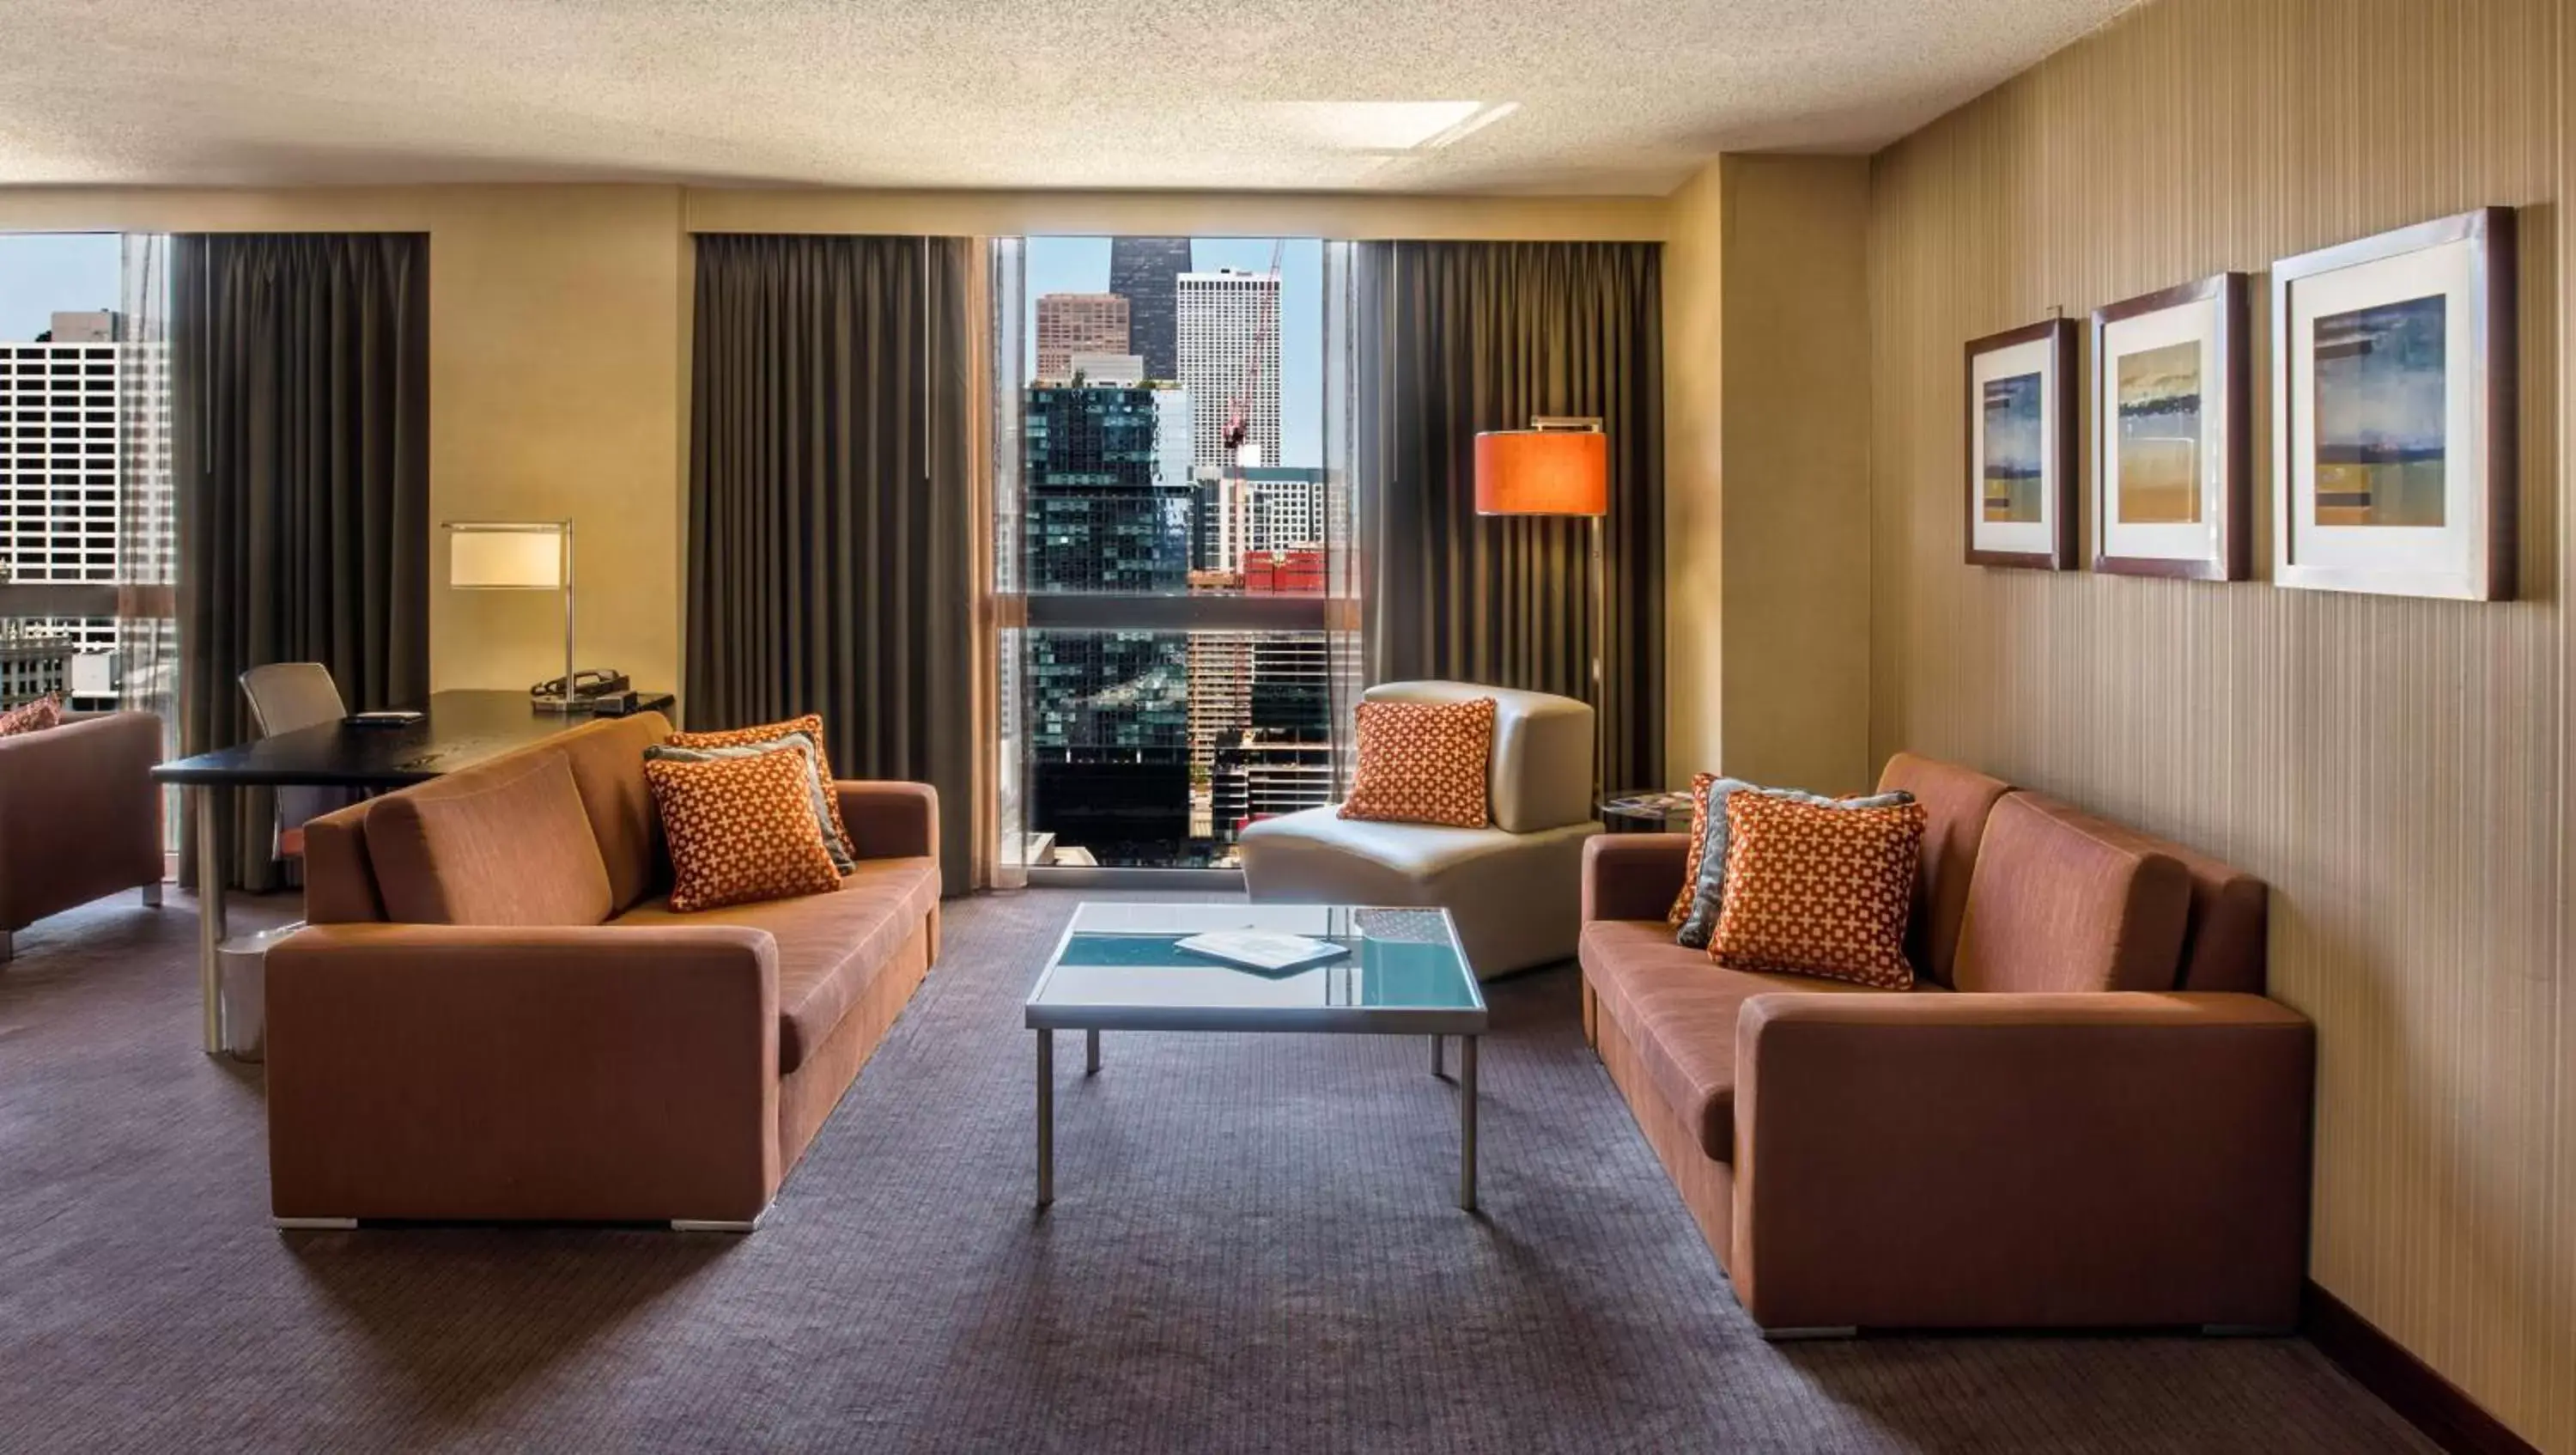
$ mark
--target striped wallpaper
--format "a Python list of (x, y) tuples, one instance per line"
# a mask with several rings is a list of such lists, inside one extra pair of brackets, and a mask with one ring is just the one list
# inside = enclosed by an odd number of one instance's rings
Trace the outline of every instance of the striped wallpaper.
[[(2157, 0), (1888, 149), (1873, 161), (1870, 252), (1873, 345), (1872, 753), (1912, 748), (1964, 760), (2229, 858), (2274, 883), (2273, 988), (2320, 1025), (2321, 1069), (2312, 1276), (2545, 1450), (2576, 1451), (2576, 999), (2566, 964), (2569, 713), (2567, 353), (2570, 7), (2553, 0)], [(2255, 272), (2257, 563), (2269, 563), (2268, 261), (2489, 202), (2521, 207), (2522, 601), (2481, 605), (1961, 565), (1962, 342), (2228, 268)]]

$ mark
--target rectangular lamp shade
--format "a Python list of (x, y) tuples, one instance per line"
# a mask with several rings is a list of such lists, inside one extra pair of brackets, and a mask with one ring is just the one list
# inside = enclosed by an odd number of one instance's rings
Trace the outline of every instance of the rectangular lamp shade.
[(564, 588), (563, 533), (558, 529), (485, 529), (458, 527), (450, 530), (451, 552), (449, 583), (452, 587), (551, 590)]
[(1490, 431), (1477, 433), (1474, 440), (1475, 502), (1479, 515), (1604, 516), (1608, 507), (1607, 435), (1595, 429)]

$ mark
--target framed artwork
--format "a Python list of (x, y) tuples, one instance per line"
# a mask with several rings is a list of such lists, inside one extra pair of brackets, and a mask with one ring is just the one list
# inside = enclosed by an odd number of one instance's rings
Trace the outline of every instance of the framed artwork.
[(2093, 506), (2095, 570), (2109, 573), (2240, 581), (2251, 574), (2250, 396), (2251, 368), (2246, 340), (2247, 280), (2244, 274), (2224, 273), (2102, 307), (2093, 314), (2092, 388), (2096, 435)]
[(2075, 478), (2079, 468), (2077, 410), (2073, 390), (2077, 372), (2077, 326), (2072, 320), (2054, 319), (1972, 341), (1965, 346), (1966, 376), (1965, 560), (1972, 565), (2071, 570), (2077, 562)]
[(2510, 599), (2515, 589), (2516, 390), (2515, 213), (2489, 207), (2282, 260), (2273, 265), (2274, 580), (2285, 587), (2478, 600)]

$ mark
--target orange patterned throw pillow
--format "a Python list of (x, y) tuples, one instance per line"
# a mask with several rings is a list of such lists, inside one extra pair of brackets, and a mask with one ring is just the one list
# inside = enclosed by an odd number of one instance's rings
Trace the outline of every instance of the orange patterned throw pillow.
[(53, 728), (63, 721), (60, 698), (56, 694), (48, 693), (27, 703), (0, 713), (0, 738)]
[(1482, 828), (1488, 825), (1488, 770), (1496, 719), (1496, 700), (1489, 697), (1454, 703), (1363, 701), (1356, 707), (1358, 766), (1352, 791), (1338, 812), (1341, 818)]
[(810, 765), (801, 753), (775, 752), (746, 757), (702, 761), (646, 760), (643, 770), (662, 824), (674, 870), (670, 909), (680, 913), (837, 890), (842, 882), (811, 806)]
[(813, 771), (829, 813), (831, 832), (838, 838), (843, 857), (856, 858), (856, 853), (840, 811), (839, 797), (826, 751), (823, 721), (819, 714), (807, 714), (793, 719), (738, 729), (674, 733), (664, 740), (669, 747), (700, 750), (743, 747), (771, 742), (793, 733), (805, 734), (813, 745)]
[(1680, 890), (1666, 917), (1669, 924), (1680, 927), (1687, 919), (1692, 907), (1703, 861), (1711, 787), (1722, 775), (1702, 771), (1694, 776), (1691, 786), (1692, 818)]
[(1883, 808), (1820, 807), (1757, 793), (1738, 792), (1725, 799), (1729, 833), (1726, 898), (1708, 952), (1728, 970), (1817, 976), (1893, 990), (1910, 989), (1914, 976), (1902, 948), (1927, 813), (1919, 803)]

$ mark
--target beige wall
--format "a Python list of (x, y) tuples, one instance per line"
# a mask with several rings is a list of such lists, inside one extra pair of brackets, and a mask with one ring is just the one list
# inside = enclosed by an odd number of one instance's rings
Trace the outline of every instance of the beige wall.
[(1868, 785), (1869, 622), (1867, 228), (1870, 171), (1865, 158), (1730, 155), (1704, 169), (1673, 197), (1666, 252), (1668, 716), (1667, 782), (1680, 783), (1703, 768), (1834, 793)]
[[(1879, 155), (1871, 210), (1875, 583), (1872, 751), (1913, 747), (1965, 760), (2227, 857), (2274, 883), (2273, 986), (2321, 1030), (2312, 1276), (2544, 1449), (2576, 1450), (2576, 1004), (2566, 962), (2570, 609), (2565, 598), (2568, 236), (2568, 10), (2553, 0), (2158, 0)], [(1962, 342), (2230, 267), (2260, 273), (2273, 258), (2489, 202), (2523, 207), (2521, 351), (2522, 602), (2480, 605), (2066, 573), (1976, 569), (1961, 565)], [(2257, 400), (2258, 479), (2268, 467), (2268, 414)]]

